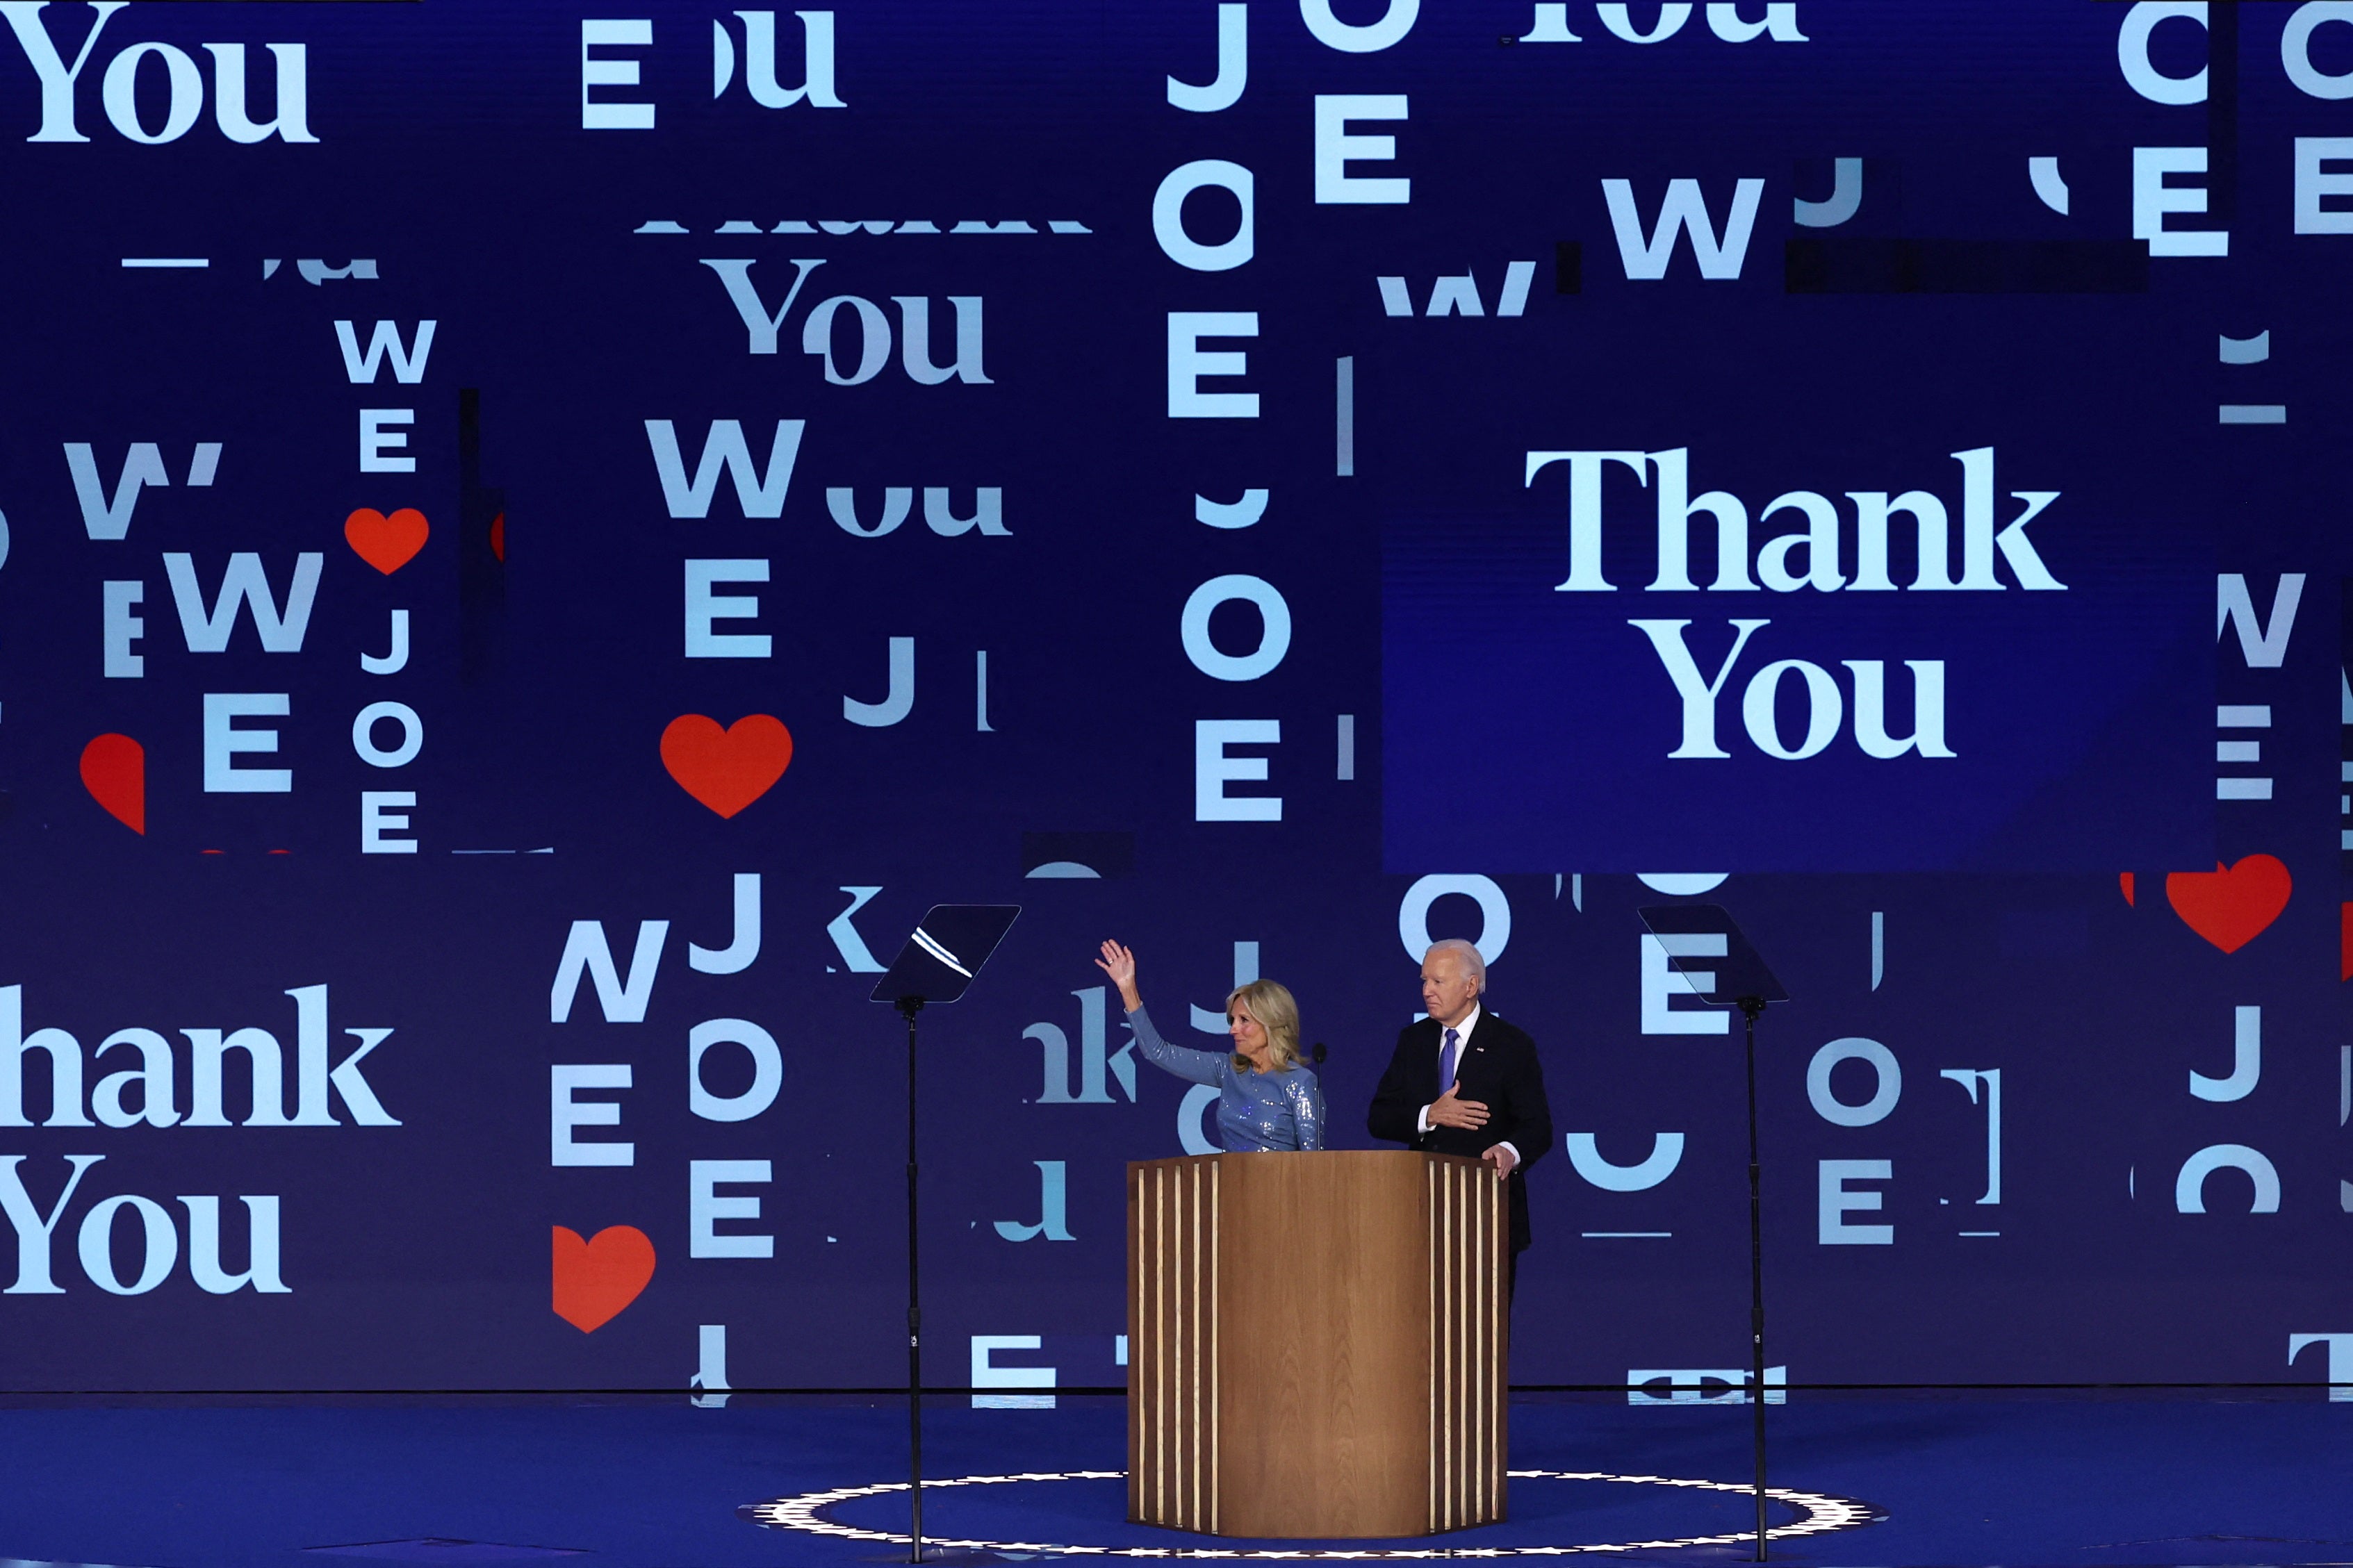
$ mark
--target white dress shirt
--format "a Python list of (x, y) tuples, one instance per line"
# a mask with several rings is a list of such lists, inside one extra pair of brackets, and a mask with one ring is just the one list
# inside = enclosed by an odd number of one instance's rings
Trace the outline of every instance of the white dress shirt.
[[(1471, 1011), (1459, 1024), (1452, 1026), (1457, 1037), (1455, 1066), (1458, 1080), (1461, 1065), (1470, 1051), (1472, 1033), (1482, 1015), (1482, 1007), (1475, 1003)], [(1429, 1108), (1426, 1104), (1420, 1111), (1418, 1121), (1418, 1132), (1428, 1133), (1432, 1129)], [(1521, 1161), (1520, 1152), (1509, 1141), (1498, 1140), (1496, 1146), (1510, 1150), (1515, 1168)], [(1440, 1060), (1443, 1060), (1445, 1026), (1441, 1025), (1440, 1034)], [(1440, 1084), (1441, 1096), (1451, 1085)]]

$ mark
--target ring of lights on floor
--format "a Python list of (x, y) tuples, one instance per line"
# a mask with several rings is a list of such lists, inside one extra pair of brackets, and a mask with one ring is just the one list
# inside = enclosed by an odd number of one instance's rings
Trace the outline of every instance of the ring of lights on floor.
[[(1426, 1546), (1394, 1548), (1273, 1548), (1093, 1545), (925, 1536), (925, 1545), (963, 1550), (1162, 1559), (1250, 1560), (1254, 1559), (1372, 1561), (1462, 1557), (1558, 1556), (1740, 1544), (1754, 1542), (1753, 1531), (1664, 1539), (1586, 1544), (1464, 1546), (1456, 1531)], [(897, 1481), (833, 1489), (769, 1500), (740, 1510), (742, 1516), (764, 1526), (855, 1541), (911, 1546), (912, 1535), (849, 1526), (827, 1517), (827, 1510), (842, 1503), (910, 1489), (910, 1482)], [(1767, 1488), (1767, 1496), (1804, 1511), (1798, 1521), (1767, 1530), (1768, 1542), (1828, 1533), (1875, 1521), (1878, 1516), (1868, 1505), (1853, 1500), (1786, 1488)], [(1558, 1480), (1626, 1483), (1746, 1494), (1751, 1484), (1613, 1473), (1525, 1469), (1507, 1472), (1515, 1480)], [(1125, 1479), (1125, 1471), (1082, 1470), (973, 1476), (923, 1481), (926, 1490), (1004, 1484)]]

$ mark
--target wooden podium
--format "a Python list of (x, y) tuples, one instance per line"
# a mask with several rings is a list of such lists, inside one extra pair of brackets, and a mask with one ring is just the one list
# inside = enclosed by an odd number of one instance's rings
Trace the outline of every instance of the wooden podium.
[(1504, 1518), (1506, 1430), (1505, 1205), (1503, 1184), (1477, 1161), (1400, 1151), (1216, 1154), (1129, 1164), (1129, 1520), (1219, 1535), (1286, 1539), (1418, 1536)]

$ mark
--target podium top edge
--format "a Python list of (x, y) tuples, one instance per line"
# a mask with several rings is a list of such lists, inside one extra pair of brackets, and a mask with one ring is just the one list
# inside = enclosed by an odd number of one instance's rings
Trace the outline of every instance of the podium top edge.
[(1356, 1161), (1396, 1162), (1409, 1160), (1419, 1163), (1475, 1167), (1484, 1166), (1481, 1159), (1420, 1151), (1395, 1149), (1386, 1150), (1261, 1151), (1223, 1152), (1128, 1162), (1125, 1168), (1130, 1172), (1188, 1166), (1229, 1157), (1245, 1158), (1259, 1154), (1282, 1153)]

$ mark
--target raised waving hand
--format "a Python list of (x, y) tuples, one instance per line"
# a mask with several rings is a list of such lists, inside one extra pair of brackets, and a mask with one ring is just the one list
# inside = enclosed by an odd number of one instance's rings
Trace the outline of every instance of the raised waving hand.
[(1132, 952), (1115, 941), (1106, 940), (1102, 944), (1100, 957), (1095, 961), (1120, 991), (1124, 1007), (1130, 1012), (1137, 1010), (1142, 1005), (1136, 984), (1136, 963)]

